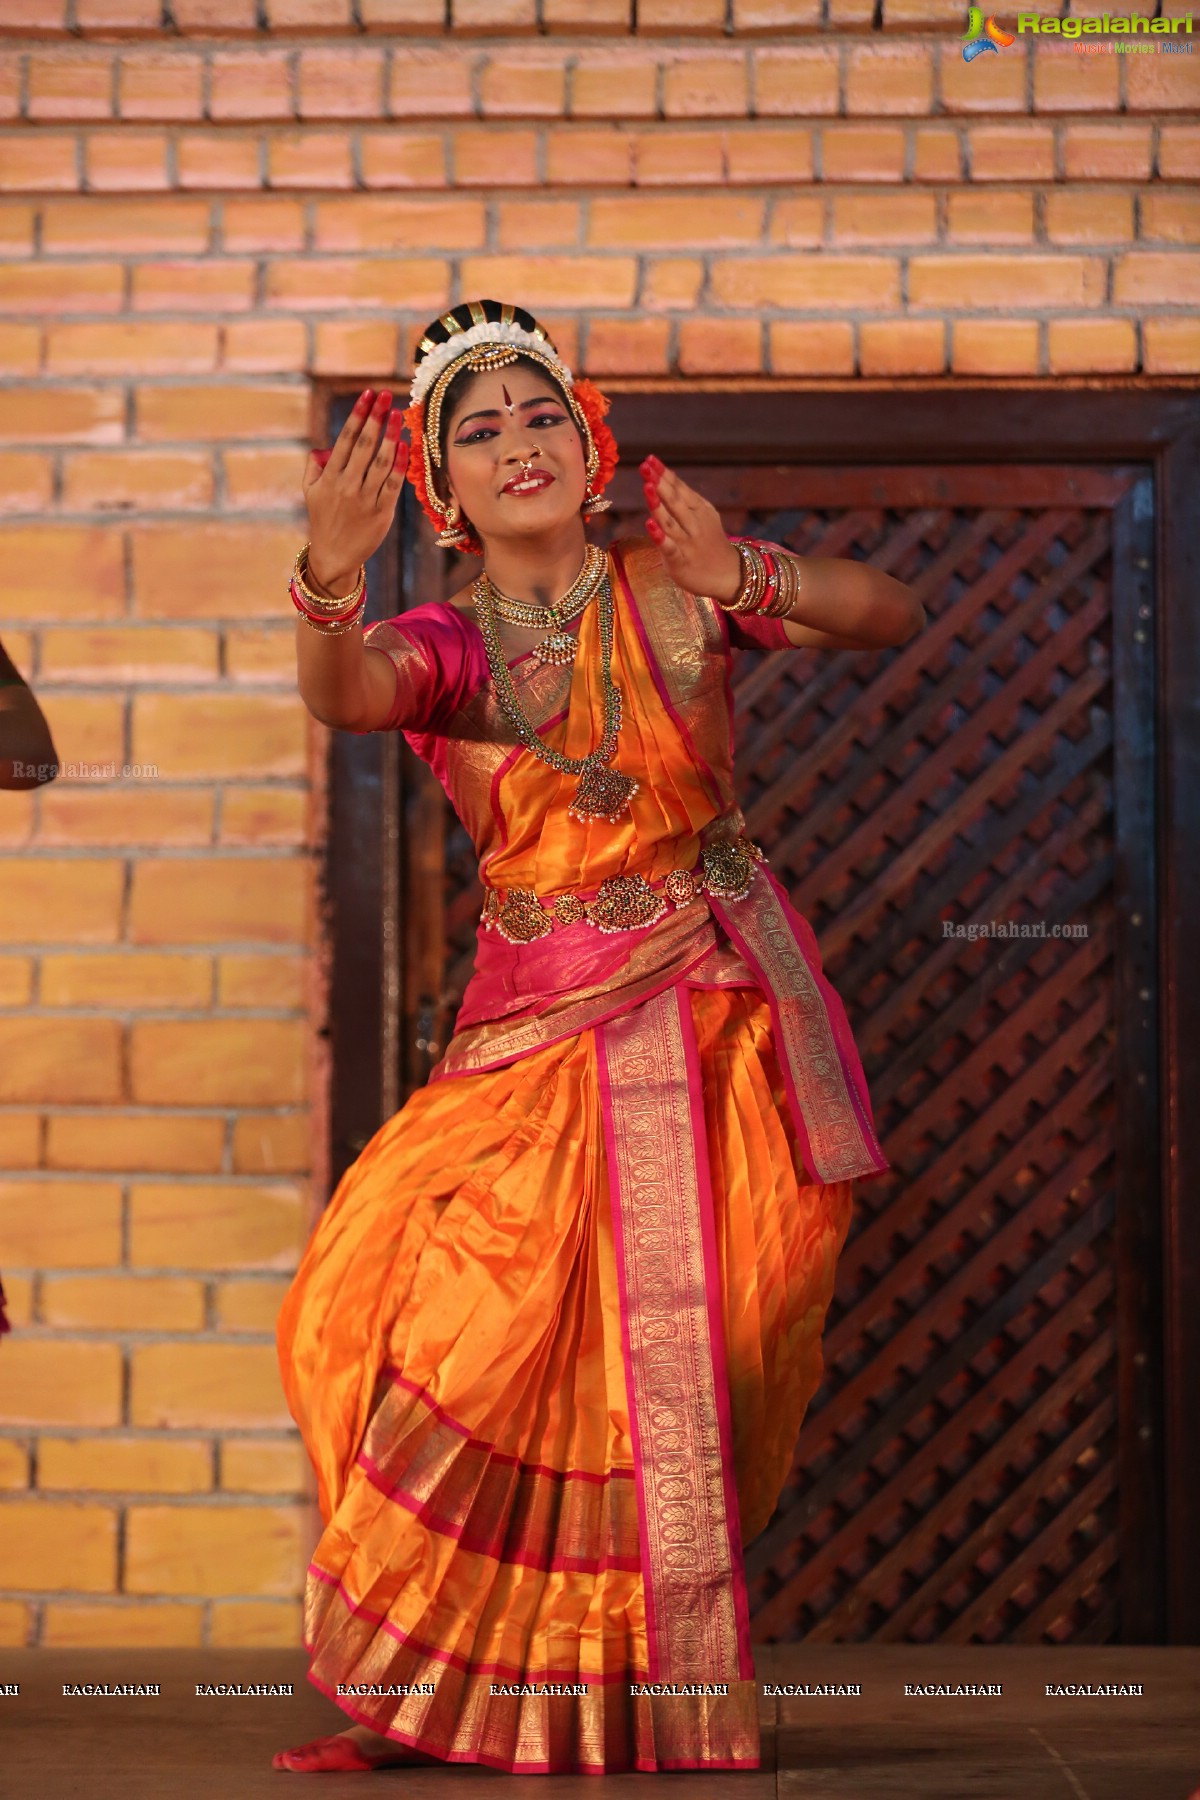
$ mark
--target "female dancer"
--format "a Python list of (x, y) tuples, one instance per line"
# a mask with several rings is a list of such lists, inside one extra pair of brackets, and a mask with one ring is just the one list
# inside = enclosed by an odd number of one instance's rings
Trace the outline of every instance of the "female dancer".
[[(644, 463), (648, 532), (601, 553), (584, 535), (617, 460), (602, 393), (571, 374), (534, 318), (518, 307), (485, 300), (459, 306), (428, 327), (415, 363), (407, 453), (388, 392), (363, 394), (328, 458), (312, 457), (304, 482), (312, 536), (294, 571), (300, 694), (318, 719), (349, 731), (399, 729), (437, 773), (478, 850), (486, 893), (474, 972), (442, 1061), (345, 1174), (311, 1236), (277, 1322), (284, 1391), (315, 1468), (324, 1529), (310, 1565), (303, 1612), (311, 1678), (356, 1724), (274, 1758), (281, 1770), (363, 1769), (430, 1758), (526, 1772), (757, 1768), (760, 1746), (742, 1549), (773, 1513), (821, 1367), (820, 1337), (857, 1178), (886, 1169), (842, 1003), (823, 976), (813, 935), (744, 833), (732, 783), (728, 673), (730, 644), (875, 647), (903, 642), (923, 623), (923, 609), (904, 585), (866, 565), (727, 539), (715, 509), (654, 457)], [(424, 604), (361, 633), (363, 565), (387, 531), (406, 471), (443, 542), (481, 551), (483, 573), (449, 601)]]

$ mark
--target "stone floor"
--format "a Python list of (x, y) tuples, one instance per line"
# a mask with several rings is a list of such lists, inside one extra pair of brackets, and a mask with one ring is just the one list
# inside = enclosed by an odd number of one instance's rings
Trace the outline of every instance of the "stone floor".
[[(613, 1792), (630, 1800), (673, 1793), (728, 1800), (1052, 1800), (1200, 1800), (1200, 1648), (983, 1648), (799, 1645), (754, 1647), (758, 1683), (861, 1685), (861, 1697), (762, 1697), (763, 1766), (758, 1772), (609, 1776)], [(0, 1698), (0, 1797), (13, 1800), (255, 1800), (284, 1793), (293, 1777), (271, 1769), (272, 1751), (342, 1727), (342, 1714), (306, 1681), (307, 1660), (301, 1652), (149, 1650), (0, 1651), (0, 1684), (19, 1682), (20, 1695)], [(439, 1766), (375, 1771), (365, 1791), (358, 1775), (317, 1777), (324, 1800), (375, 1791), (423, 1800), (446, 1800), (500, 1783), (504, 1796), (546, 1800), (596, 1794), (595, 1776), (510, 1776), (480, 1768)], [(200, 1699), (192, 1692), (195, 1681), (290, 1682), (293, 1698)], [(160, 1698), (64, 1698), (64, 1681), (161, 1682)], [(1048, 1697), (1046, 1683), (1143, 1685), (1142, 1697)], [(905, 1684), (1001, 1684), (1001, 1696), (951, 1697), (905, 1695)]]

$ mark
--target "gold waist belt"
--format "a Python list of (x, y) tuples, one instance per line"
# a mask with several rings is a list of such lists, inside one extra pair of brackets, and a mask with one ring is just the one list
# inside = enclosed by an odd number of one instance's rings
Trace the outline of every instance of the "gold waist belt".
[(748, 895), (756, 864), (767, 860), (759, 845), (745, 839), (714, 843), (702, 849), (700, 869), (674, 868), (656, 885), (640, 874), (612, 876), (601, 883), (595, 898), (589, 902), (570, 892), (543, 901), (532, 889), (487, 890), (481, 920), (485, 929), (495, 928), (511, 943), (529, 942), (550, 932), (556, 926), (568, 926), (584, 921), (604, 932), (630, 931), (654, 922), (668, 911), (668, 902), (679, 908), (705, 893), (734, 901)]

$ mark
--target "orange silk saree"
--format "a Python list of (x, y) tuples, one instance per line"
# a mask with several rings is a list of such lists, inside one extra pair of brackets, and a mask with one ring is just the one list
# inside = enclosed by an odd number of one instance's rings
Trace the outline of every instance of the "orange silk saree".
[[(278, 1318), (277, 1340), (285, 1394), (315, 1468), (323, 1529), (309, 1568), (303, 1613), (311, 1679), (351, 1717), (436, 1757), (526, 1772), (757, 1768), (760, 1744), (742, 1548), (772, 1516), (821, 1367), (821, 1334), (858, 1177), (885, 1170), (855, 1044), (808, 927), (762, 861), (742, 898), (703, 893), (632, 929), (601, 931), (585, 918), (516, 942), (481, 921), (475, 971), (441, 1062), (344, 1175), (310, 1238)], [(609, 551), (615, 610), (613, 672), (625, 702), (614, 765), (641, 784), (620, 823), (567, 817), (575, 782), (520, 747), (498, 704), (477, 625), (446, 603), (419, 607), (370, 631), (396, 665), (396, 698), (389, 721), (435, 769), (477, 848), (487, 889), (592, 897), (608, 877), (696, 868), (706, 847), (738, 841), (744, 824), (732, 791), (730, 643), (787, 644), (778, 622), (742, 620), (675, 587), (649, 539)], [(581, 615), (575, 664), (543, 667), (527, 655), (511, 665), (525, 711), (550, 745), (581, 756), (597, 741), (603, 716), (596, 605)]]

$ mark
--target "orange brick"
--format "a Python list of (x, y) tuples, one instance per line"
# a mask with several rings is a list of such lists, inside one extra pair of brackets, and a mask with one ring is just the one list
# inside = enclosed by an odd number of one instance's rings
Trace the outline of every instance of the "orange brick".
[(904, 159), (904, 129), (898, 126), (839, 125), (822, 127), (820, 134), (821, 174), (826, 181), (899, 181), (903, 179)]
[(952, 326), (952, 367), (955, 374), (1011, 376), (1039, 373), (1040, 364), (1038, 323), (1033, 320), (1007, 319), (990, 321), (978, 320), (955, 320)]
[(214, 51), (210, 60), (210, 90), (209, 113), (214, 120), (244, 119), (271, 120), (291, 118), (294, 114), (289, 54), (283, 49), (239, 51)]
[[(1034, 62), (1034, 106), (1039, 112), (1094, 112), (1117, 109), (1120, 104), (1120, 64), (1140, 61), (1139, 57), (1124, 57), (1108, 54), (1080, 54), (1068, 45), (1054, 46), (1038, 41)], [(1156, 56), (1153, 61), (1165, 60)]]
[(455, 31), (475, 34), (526, 31), (537, 30), (537, 0), (452, 0), (452, 22)]
[(190, 52), (161, 51), (153, 48), (123, 51), (120, 59), (118, 79), (118, 110), (124, 119), (165, 120), (200, 119), (203, 115), (204, 59)]
[(301, 775), (306, 771), (306, 712), (297, 695), (253, 696), (224, 692), (173, 695), (146, 693), (134, 701), (133, 760), (157, 764), (164, 779), (175, 780), (200, 776), (245, 778), (256, 775)]
[(933, 89), (933, 63), (931, 49), (921, 44), (850, 45), (847, 52), (846, 111), (851, 114), (928, 114), (931, 108)]
[[(20, 1601), (2, 1601), (0, 1605), (0, 1644), (12, 1648), (27, 1648), (33, 1644), (35, 1610), (33, 1606)], [(61, 11), (65, 11), (65, 0), (55, 0)], [(28, 4), (28, 0), (15, 0), (23, 8)]]
[(1049, 192), (1045, 197), (1045, 219), (1046, 235), (1052, 242), (1073, 243), (1125, 243), (1134, 236), (1132, 196), (1127, 193), (1097, 192), (1084, 190), (1062, 190)]
[(251, 133), (209, 132), (183, 132), (176, 141), (176, 163), (179, 185), (185, 189), (258, 189), (264, 182), (264, 161), (260, 140)]
[(758, 373), (762, 367), (762, 323), (752, 319), (704, 318), (690, 317), (680, 321), (677, 359), (680, 372), (688, 375)]
[(46, 367), (53, 374), (178, 374), (211, 370), (216, 365), (218, 337), (216, 325), (139, 321), (101, 323), (65, 323), (51, 326), (47, 334)]
[(633, 179), (634, 139), (615, 127), (602, 129), (559, 128), (548, 132), (546, 142), (546, 174), (548, 182), (558, 185), (628, 185)]
[(657, 117), (658, 62), (655, 57), (642, 48), (593, 48), (576, 63), (570, 77), (569, 113), (577, 118), (610, 118), (621, 121)]
[(645, 310), (689, 308), (695, 304), (704, 280), (704, 264), (697, 258), (673, 258), (653, 261), (646, 267), (643, 277), (641, 303)]
[(455, 184), (467, 186), (497, 186), (540, 185), (541, 178), (538, 168), (538, 137), (534, 131), (518, 127), (502, 129), (490, 125), (482, 128), (463, 127), (456, 130), (452, 137), (452, 170)]
[(955, 309), (982, 308), (1079, 306), (1099, 304), (1104, 299), (1105, 265), (1101, 258), (1031, 254), (989, 257), (968, 255), (953, 257), (935, 255), (913, 258), (909, 273), (909, 295), (912, 305)]
[(753, 51), (753, 90), (755, 111), (758, 116), (782, 115), (798, 117), (837, 113), (840, 108), (839, 77), (839, 50), (834, 44), (782, 48), (774, 46)]
[(38, 797), (32, 790), (15, 794), (0, 813), (0, 844), (11, 851), (32, 844), (36, 835)]
[(39, 840), (46, 845), (140, 845), (207, 846), (213, 838), (213, 796), (203, 792), (159, 789), (153, 776), (109, 788), (89, 781), (73, 787), (56, 784), (43, 797)]
[[(224, 1119), (174, 1113), (148, 1115), (109, 1113), (51, 1115), (47, 1122), (47, 1168), (105, 1171), (201, 1173), (220, 1171), (225, 1131)], [(59, 1324), (100, 1323), (99, 1318), (67, 1314), (62, 1309), (63, 1283), (59, 1283)], [(144, 1007), (146, 1002), (135, 989), (123, 1002)], [(140, 957), (127, 960), (181, 963), (189, 959)], [(152, 1287), (141, 1279), (129, 1284), (134, 1290)], [(191, 1292), (191, 1284), (166, 1284), (183, 1292)], [(191, 959), (208, 972), (207, 959)], [(144, 1318), (141, 1329), (152, 1328), (152, 1321)], [(180, 1329), (181, 1321), (176, 1317), (173, 1328)], [(189, 999), (177, 1004), (194, 1004)]]
[(252, 319), (231, 321), (222, 327), (221, 365), (223, 369), (245, 373), (282, 373), (303, 369), (307, 362), (307, 326), (299, 319), (261, 317)]
[[(0, 1017), (0, 1098), (5, 1103), (89, 1104), (115, 1102), (122, 1097), (122, 1029), (119, 1021), (99, 1018), (49, 1018), (20, 1015)], [(113, 904), (118, 897), (99, 893), (91, 875), (95, 865), (76, 861), (69, 865), (78, 888), (78, 905), (81, 915), (90, 898)], [(86, 1245), (69, 1244), (49, 1260), (83, 1264), (93, 1259), (86, 1254)], [(18, 1222), (6, 1195), (0, 1237), (10, 1245)], [(31, 901), (26, 887), (17, 888), (6, 873), (6, 913), (10, 898), (18, 898), (26, 909)], [(34, 1257), (26, 1258), (9, 1247), (6, 1262), (42, 1264), (47, 1259), (43, 1246)], [(68, 935), (78, 939), (97, 926), (82, 916)], [(119, 1256), (119, 1241), (109, 1253), (94, 1258), (105, 1263)], [(54, 894), (55, 912), (61, 918), (67, 913)], [(27, 935), (32, 941), (37, 921), (31, 921)], [(52, 941), (55, 934), (46, 929), (42, 941)]]
[[(0, 1112), (0, 1166), (7, 1170), (30, 1169), (38, 1167), (41, 1159), (41, 1116), (35, 1112), (20, 1113), (13, 1111)], [(31, 966), (28, 959), (7, 958), (6, 963), (14, 967), (24, 966), (27, 972)], [(6, 1000), (6, 1004), (23, 1004), (27, 1003), (31, 985), (25, 993)], [(5, 976), (0, 974), (0, 990), (8, 994), (11, 990), (5, 983)]]
[(524, 48), (519, 53), (498, 52), (488, 57), (482, 66), (479, 82), (481, 110), (487, 117), (529, 117), (560, 118), (565, 111), (565, 55), (557, 50), (536, 51)]
[(836, 195), (833, 204), (833, 235), (837, 244), (918, 243), (935, 241), (937, 235), (936, 200), (932, 193), (914, 192), (876, 194), (861, 192)]
[(19, 118), (22, 108), (21, 84), (22, 62), (18, 56), (9, 52), (0, 52), (0, 118), (7, 120)]
[[(1180, 111), (1195, 112), (1200, 106), (1200, 73), (1196, 66), (1196, 55), (1194, 51), (1191, 55), (1165, 54), (1123, 56), (1119, 60), (1125, 65), (1126, 87), (1126, 106), (1131, 110), (1147, 110), (1157, 112)], [(1175, 42), (1193, 42), (1176, 33)], [(1181, 9), (1172, 7), (1172, 14), (1177, 17)]]
[(302, 1445), (261, 1438), (226, 1441), (222, 1447), (221, 1487), (226, 1490), (266, 1493), (305, 1493), (308, 1467)]
[(1191, 374), (1200, 371), (1200, 319), (1193, 316), (1148, 319), (1143, 322), (1144, 356), (1143, 367), (1147, 374)]
[(34, 209), (28, 204), (9, 202), (0, 205), (0, 256), (21, 256), (32, 253)]
[(539, 306), (625, 308), (633, 305), (637, 276), (636, 259), (630, 256), (591, 256), (577, 254), (569, 255), (464, 257), (459, 274), (464, 293), (519, 293), (525, 296), (523, 303), (536, 311)]
[(182, 33), (210, 34), (251, 33), (258, 29), (256, 0), (172, 0), (172, 18), (176, 29)]
[(80, 187), (81, 161), (75, 136), (71, 134), (26, 133), (6, 133), (0, 136), (0, 191), (72, 191)]
[(33, 631), (11, 631), (6, 628), (4, 635), (4, 647), (23, 678), (30, 682), (33, 678), (34, 656), (36, 639)]
[[(6, 1267), (54, 1268), (63, 1266), (100, 1267), (120, 1261), (121, 1189), (115, 1182), (68, 1182), (52, 1180), (3, 1181), (0, 1185), (4, 1203), (0, 1216), (0, 1251)], [(114, 1021), (24, 1021), (28, 1025), (37, 1024), (41, 1038), (63, 1044), (75, 1036), (74, 1027), (82, 1023), (101, 1027), (104, 1041), (111, 1041), (117, 1029)], [(6, 1031), (10, 1022), (0, 1020), (0, 1031)]]
[[(122, 1356), (119, 1345), (52, 1340), (18, 1335), (6, 1348), (6, 1386), (0, 1404), (6, 1424), (24, 1424), (105, 1427), (119, 1423), (121, 1412)], [(0, 1551), (0, 1579), (7, 1585), (17, 1585), (14, 1565), (6, 1545)], [(22, 1573), (22, 1586), (40, 1585)], [(85, 1581), (70, 1580), (71, 1587), (90, 1585)], [(68, 1555), (78, 1548), (72, 1540)]]
[(725, 28), (725, 0), (639, 0), (637, 15), (638, 32), (723, 32)]
[(223, 456), (225, 467), (225, 507), (261, 509), (295, 505), (300, 496), (300, 478), (304, 472), (304, 450), (258, 450), (227, 450)]
[(589, 373), (596, 375), (662, 374), (668, 372), (670, 323), (665, 319), (599, 319), (592, 319), (589, 330), (586, 366)]
[(268, 26), (272, 31), (299, 30), (308, 32), (349, 30), (354, 24), (352, 0), (266, 0), (266, 14)]
[(1051, 374), (1129, 373), (1136, 370), (1138, 361), (1137, 330), (1133, 320), (1084, 318), (1052, 320), (1048, 327), (1048, 365)]
[[(215, 1599), (209, 1606), (209, 1641), (213, 1646), (236, 1648), (295, 1648), (301, 1644), (302, 1621), (298, 1603), (224, 1601)], [(364, 21), (368, 7), (399, 5), (402, 0), (362, 0)], [(411, 0), (403, 0), (407, 14)], [(421, 0), (422, 5), (428, 4), (428, 0)]]
[[(206, 1506), (133, 1505), (127, 1509), (126, 1588), (132, 1593), (215, 1595), (235, 1591), (242, 1595), (288, 1595), (307, 1535), (300, 1507), (238, 1505)], [(203, 1414), (238, 1424), (289, 1423), (285, 1408), (269, 1401), (270, 1369), (257, 1348), (254, 1355), (264, 1402), (261, 1413), (248, 1404), (253, 1390), (236, 1361), (215, 1362), (211, 1356), (198, 1357), (199, 1345), (189, 1351), (205, 1374), (201, 1391), (211, 1396), (213, 1412)], [(189, 1416), (197, 1384), (167, 1362), (147, 1398), (148, 1411), (135, 1422), (180, 1424)], [(249, 1359), (250, 1349), (235, 1353)]]
[(430, 49), (405, 46), (393, 56), (388, 93), (389, 112), (396, 117), (420, 116), (441, 119), (472, 116), (475, 109), (472, 91), (472, 69), (479, 57), (459, 47)]
[(862, 308), (895, 306), (899, 301), (899, 264), (893, 257), (824, 255), (792, 256), (782, 255), (765, 258), (726, 259), (714, 267), (711, 276), (712, 297), (718, 305), (767, 306), (822, 310), (844, 306)]
[(447, 180), (445, 140), (440, 133), (392, 130), (364, 133), (360, 141), (360, 160), (364, 184), (369, 188), (443, 187)]
[(207, 249), (211, 236), (211, 209), (208, 201), (171, 199), (162, 201), (88, 198), (76, 201), (49, 200), (43, 208), (43, 248), (49, 251), (76, 251), (200, 253)]
[(766, 126), (757, 123), (749, 130), (729, 132), (725, 140), (727, 174), (730, 182), (782, 182), (793, 183), (811, 180), (813, 172), (813, 132), (807, 129)]
[(631, 30), (631, 0), (542, 0), (542, 15), (545, 29), (551, 32), (562, 33), (578, 31), (590, 34), (604, 32), (625, 35)]
[(947, 235), (951, 242), (967, 244), (981, 243), (992, 244), (1031, 243), (1034, 235), (1034, 211), (1033, 196), (1030, 192), (973, 190), (969, 189), (948, 196)]
[(222, 1330), (261, 1331), (274, 1333), (288, 1282), (286, 1276), (273, 1278), (242, 1276), (228, 1280), (218, 1280), (214, 1284), (217, 1306), (217, 1319)]
[(143, 453), (122, 451), (105, 454), (82, 453), (73, 457), (65, 464), (63, 502), (69, 510), (123, 510), (206, 507), (212, 504), (214, 484), (210, 459), (202, 453)]
[(97, 191), (135, 192), (167, 189), (171, 185), (167, 170), (167, 138), (162, 132), (125, 131), (88, 134), (85, 147), (85, 163), (89, 189)]
[[(234, 1166), (238, 1175), (279, 1175), (304, 1174), (313, 1160), (313, 1144), (308, 1114), (300, 1112), (244, 1112), (234, 1123)], [(272, 1329), (283, 1291), (263, 1282), (249, 1283), (229, 1283), (222, 1292), (228, 1297), (221, 1311), (221, 1324), (243, 1330)], [(246, 1319), (246, 1305), (236, 1305), (230, 1296), (237, 1296), (248, 1303), (245, 1289), (267, 1289), (270, 1294), (270, 1316), (260, 1328), (256, 1311), (253, 1324), (237, 1326), (237, 1319)]]
[(359, 0), (359, 15), (363, 29), (385, 31), (390, 34), (439, 32), (445, 24), (445, 0)]
[(41, 36), (52, 36), (65, 33), (69, 30), (66, 0), (6, 0), (3, 16), (0, 20), (0, 31)]
[(112, 78), (110, 58), (104, 53), (73, 50), (67, 52), (35, 51), (27, 58), (27, 113), (31, 120), (81, 120), (110, 117), (112, 112)]
[(664, 59), (662, 77), (663, 113), (666, 118), (693, 118), (704, 117), (733, 118), (745, 116), (749, 106), (749, 60), (742, 49), (706, 50), (677, 51)]
[[(1200, 124), (1164, 123), (1159, 128), (1159, 165), (1158, 172), (1163, 179), (1200, 179)], [(1149, 129), (1141, 128), (1144, 133)]]
[(763, 229), (764, 205), (762, 198), (740, 195), (712, 195), (698, 205), (694, 199), (672, 196), (595, 197), (591, 202), (587, 241), (590, 246), (603, 247), (664, 249), (697, 246), (713, 249), (760, 244)]
[(869, 30), (873, 24), (874, 6), (871, 0), (828, 0), (827, 13), (829, 27), (834, 30)]
[(529, 247), (555, 247), (575, 244), (579, 241), (581, 208), (577, 201), (554, 199), (499, 201), (496, 214), (496, 243), (498, 248), (508, 250)]
[[(307, 1029), (303, 1020), (252, 1020), (138, 1021), (131, 1028), (131, 1093), (136, 1104), (166, 1104), (250, 1106), (295, 1105), (305, 1098)], [(84, 1021), (88, 1024), (104, 1024), (108, 1021)]]
[(42, 1606), (42, 1643), (57, 1648), (96, 1647), (125, 1648), (155, 1645), (165, 1647), (200, 1646), (205, 1629), (204, 1608), (198, 1605), (169, 1604), (157, 1600), (143, 1605), (126, 1600), (92, 1605), (50, 1599)]
[(244, 1183), (192, 1184), (138, 1182), (132, 1186), (130, 1216), (131, 1262), (134, 1267), (165, 1267), (222, 1270), (280, 1265), (294, 1260), (301, 1223), (299, 1190), (294, 1184), (254, 1185)]
[[(219, 959), (219, 1002), (222, 1007), (279, 1007), (295, 1010), (304, 1007), (307, 992), (304, 959), (295, 954), (226, 955)], [(308, 1153), (307, 1126), (301, 1117), (290, 1122), (303, 1130), (305, 1157)], [(280, 1121), (255, 1119), (253, 1136), (258, 1137), (260, 1128)], [(270, 1172), (273, 1167), (284, 1167), (279, 1163), (261, 1163), (255, 1172)], [(290, 1166), (298, 1168), (307, 1166), (305, 1160)]]
[(1068, 180), (1090, 179), (1109, 180), (1115, 179), (1148, 180), (1151, 172), (1151, 127), (1140, 123), (1102, 124), (1071, 122), (1063, 128), (1063, 171)]
[(437, 247), (461, 249), (482, 248), (488, 235), (484, 202), (466, 198), (440, 199), (392, 198), (370, 194), (315, 204), (314, 247), (320, 251), (388, 250), (399, 244), (413, 250)]
[(311, 130), (284, 133), (270, 139), (267, 147), (268, 185), (277, 188), (349, 189), (356, 185), (350, 136), (345, 131)]
[(971, 126), (968, 136), (968, 151), (971, 177), (976, 180), (1052, 180), (1054, 176), (1054, 135), (1052, 126), (1039, 124), (1009, 125), (980, 125)]
[(253, 262), (228, 260), (206, 262), (177, 261), (142, 264), (134, 267), (132, 301), (135, 310), (201, 312), (248, 310), (254, 303), (256, 270)]
[[(44, 1006), (95, 1007), (143, 1010), (156, 1007), (207, 1008), (212, 1001), (213, 977), (211, 960), (205, 956), (122, 950), (117, 952), (65, 953), (46, 955), (42, 958), (41, 997)], [(60, 1152), (68, 1141), (86, 1155), (86, 1136), (75, 1133), (75, 1127), (100, 1127), (101, 1121), (51, 1118), (50, 1137), (58, 1148), (51, 1165), (61, 1167), (87, 1167), (86, 1162), (63, 1162)], [(140, 1125), (152, 1126), (163, 1135), (157, 1155), (167, 1154), (167, 1123), (132, 1118), (112, 1121), (112, 1128), (133, 1130)], [(125, 1162), (126, 1151), (122, 1150), (121, 1159), (102, 1166), (120, 1168), (144, 1165)], [(213, 1153), (219, 1156), (219, 1135)]]
[(41, 314), (112, 312), (122, 307), (125, 280), (123, 266), (115, 263), (72, 263), (67, 280), (63, 266), (48, 262), (12, 264), (5, 266), (0, 284), (0, 311)]
[[(4, 1507), (4, 1532), (0, 1532), (0, 1588), (22, 1588), (33, 1593), (53, 1593), (67, 1587), (79, 1593), (109, 1593), (117, 1583), (117, 1510), (113, 1507), (81, 1507), (77, 1501), (13, 1500)], [(4, 1355), (14, 1346), (4, 1345)]]
[(318, 322), (315, 329), (314, 373), (324, 375), (332, 374), (367, 378), (377, 387), (383, 378), (394, 374), (399, 366), (397, 358), (397, 329), (392, 321), (327, 320)]
[(299, 113), (302, 118), (380, 118), (384, 110), (384, 53), (381, 49), (357, 45), (350, 47), (303, 49), (298, 56), (298, 77)]
[(943, 320), (889, 320), (885, 321), (864, 321), (859, 328), (859, 352), (860, 372), (865, 376), (922, 376), (942, 373), (946, 359), (945, 340), (946, 328)]
[(223, 798), (221, 820), (221, 843), (236, 845), (258, 845), (301, 846), (308, 841), (308, 794), (303, 790), (294, 788), (240, 787), (228, 789)]
[(962, 144), (959, 131), (953, 127), (921, 126), (913, 130), (913, 146), (912, 177), (915, 181), (956, 182), (962, 178)]
[(277, 618), (273, 624), (230, 628), (225, 634), (225, 669), (229, 679), (246, 685), (281, 684), (294, 694), (296, 677), (295, 628), (288, 620)]
[(299, 250), (305, 242), (305, 204), (297, 199), (273, 196), (253, 199), (229, 199), (222, 207), (222, 241), (224, 250), (230, 252)]
[(236, 858), (222, 857), (142, 861), (135, 865), (129, 924), (130, 941), (149, 944), (229, 941), (298, 942), (305, 937), (308, 891), (308, 867), (302, 859), (293, 857)]
[(641, 132), (634, 141), (633, 179), (639, 185), (677, 185), (685, 183), (719, 183), (724, 179), (725, 163), (722, 138), (711, 130), (699, 131)]
[(1200, 253), (1136, 251), (1117, 258), (1114, 271), (1113, 298), (1116, 305), (1174, 305), (1193, 306), (1200, 303)]
[(193, 683), (215, 679), (220, 672), (217, 633), (188, 627), (119, 626), (111, 627), (75, 626), (65, 629), (46, 627), (41, 636), (41, 671), (43, 678), (51, 682), (126, 684), (181, 682)]
[(290, 1420), (279, 1382), (279, 1365), (274, 1345), (138, 1345), (130, 1356), (134, 1376), (130, 1402), (130, 1420), (135, 1426), (208, 1427), (285, 1426)]
[(1149, 189), (1140, 198), (1141, 235), (1145, 238), (1187, 244), (1200, 243), (1200, 195), (1185, 190)]
[(0, 369), (6, 374), (36, 374), (41, 366), (42, 334), (37, 325), (2, 325), (0, 329)]
[(136, 389), (137, 434), (146, 441), (305, 436), (308, 423), (308, 396), (303, 384), (278, 382), (142, 387)]
[(133, 528), (133, 573), (137, 613), (142, 617), (210, 619), (214, 613), (215, 596), (229, 595), (228, 610), (240, 617), (256, 613), (277, 617), (287, 602), (284, 590), (296, 547), (296, 526), (216, 521), (189, 523), (185, 526), (146, 526)]
[(999, 55), (980, 56), (967, 65), (962, 58), (960, 45), (957, 41), (939, 45), (937, 51), (939, 88), (944, 111), (954, 114), (979, 113), (1026, 113), (1029, 60), (1026, 46), (1018, 42)]
[(15, 619), (25, 616), (41, 621), (51, 618), (91, 619), (118, 616), (124, 609), (125, 585), (123, 545), (112, 528), (58, 524), (51, 526), (15, 524), (0, 528), (0, 551), (9, 574), (0, 593), (0, 608)]
[[(110, 1435), (98, 1440), (42, 1437), (39, 1444), (38, 1486), (51, 1490), (68, 1490), (192, 1492), (212, 1488), (212, 1459), (210, 1446), (201, 1440), (175, 1441), (118, 1438)], [(132, 1299), (137, 1288), (152, 1284), (126, 1282), (123, 1289)], [(136, 1318), (127, 1304), (126, 1311), (136, 1329)], [(93, 1279), (87, 1285), (99, 1287), (103, 1284)], [(199, 1283), (190, 1285), (198, 1293)]]
[(40, 696), (63, 766), (54, 792), (61, 795), (65, 784), (78, 780), (90, 791), (98, 780), (114, 778), (124, 750), (125, 701), (121, 696), (52, 692), (42, 688)]
[(431, 313), (448, 305), (450, 277), (448, 262), (439, 258), (375, 257), (361, 259), (325, 258), (319, 264), (310, 259), (291, 261), (279, 259), (267, 268), (268, 303), (290, 308), (327, 310), (331, 293), (336, 293), (338, 310), (356, 307), (394, 309), (398, 296), (403, 296), (404, 304)]

